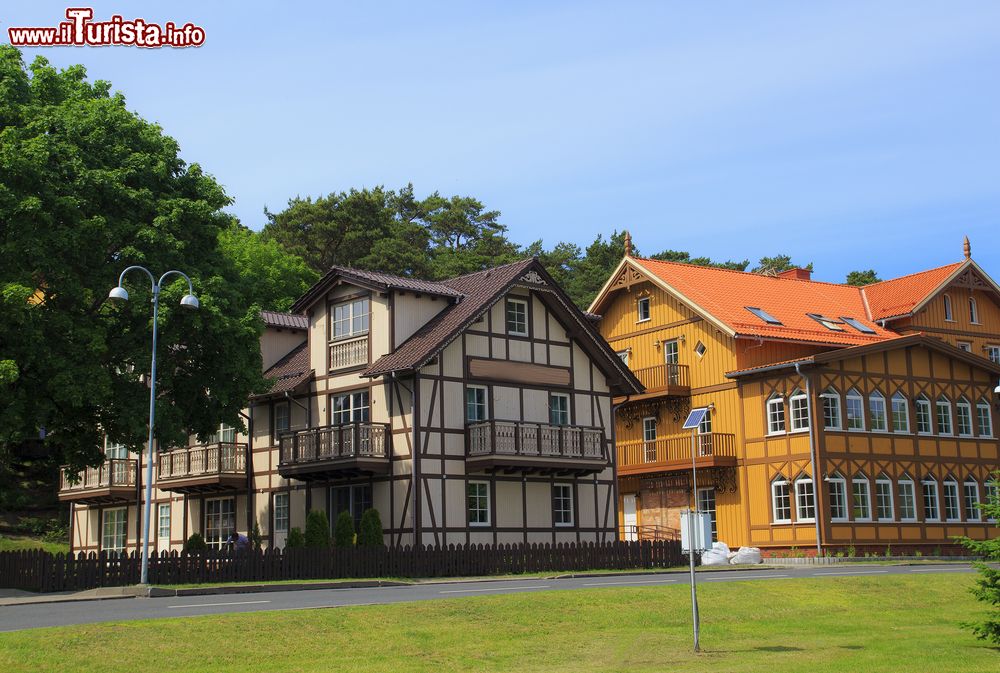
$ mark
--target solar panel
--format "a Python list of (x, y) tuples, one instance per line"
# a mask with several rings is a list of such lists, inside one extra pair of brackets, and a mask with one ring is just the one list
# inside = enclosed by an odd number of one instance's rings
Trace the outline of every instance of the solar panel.
[(699, 408), (692, 409), (687, 418), (682, 426), (682, 429), (693, 429), (698, 427), (701, 423), (708, 411), (707, 407)]
[(781, 321), (776, 318), (764, 310), (758, 307), (745, 307), (746, 309), (765, 322), (769, 324), (778, 325), (782, 325)]
[(842, 321), (862, 333), (869, 334), (876, 334), (875, 330), (853, 318), (840, 316)]

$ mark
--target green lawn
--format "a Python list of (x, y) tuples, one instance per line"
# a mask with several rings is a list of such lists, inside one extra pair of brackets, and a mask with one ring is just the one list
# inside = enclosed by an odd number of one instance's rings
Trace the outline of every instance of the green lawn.
[(250, 671), (601, 671), (829, 672), (950, 673), (1000, 670), (1000, 652), (976, 640), (957, 623), (981, 611), (968, 592), (972, 575), (924, 575), (816, 579), (779, 579), (730, 583), (705, 583), (700, 586), (703, 654), (691, 653), (689, 591), (686, 586), (615, 588), (472, 597), (396, 605), (200, 617), (37, 630), (0, 634), (0, 670), (7, 672), (36, 671)]
[(0, 551), (13, 551), (35, 549), (41, 549), (48, 552), (55, 553), (65, 553), (69, 552), (69, 545), (65, 543), (49, 542), (35, 538), (23, 536), (16, 536), (0, 535)]

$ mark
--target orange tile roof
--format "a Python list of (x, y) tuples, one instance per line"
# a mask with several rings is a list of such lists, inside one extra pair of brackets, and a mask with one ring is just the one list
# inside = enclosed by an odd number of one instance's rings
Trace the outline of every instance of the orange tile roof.
[(936, 289), (965, 262), (961, 262), (868, 285), (862, 291), (867, 302), (873, 320), (881, 320), (906, 315), (912, 312), (915, 307)]
[[(859, 287), (752, 273), (640, 258), (629, 259), (674, 289), (691, 303), (726, 326), (732, 333), (745, 336), (847, 346), (869, 344), (898, 336), (893, 332), (883, 329), (870, 320)], [(848, 325), (842, 325), (844, 332), (830, 330), (808, 316), (809, 312), (840, 320), (841, 316), (853, 318), (874, 330), (875, 334), (865, 334)], [(783, 324), (779, 325), (768, 324), (747, 310), (747, 306), (762, 308)]]

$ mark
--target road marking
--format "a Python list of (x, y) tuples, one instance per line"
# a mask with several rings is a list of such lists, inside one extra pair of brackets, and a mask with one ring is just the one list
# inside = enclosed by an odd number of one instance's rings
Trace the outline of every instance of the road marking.
[(479, 589), (447, 590), (439, 591), (440, 594), (461, 593), (483, 592), (496, 591), (507, 591), (518, 590), (537, 589), (550, 588), (549, 585), (542, 585), (538, 586), (528, 586), (506, 587), (495, 587)]
[(960, 567), (962, 568), (939, 568), (917, 569), (912, 569), (908, 572), (922, 573), (920, 572), (964, 572), (971, 571), (973, 568)]
[(867, 571), (853, 571), (835, 572), (815, 573), (815, 576), (861, 575), (882, 574), (888, 573), (888, 570), (873, 570)]
[(663, 580), (647, 580), (625, 581), (600, 582), (594, 583), (585, 583), (581, 586), (598, 586), (621, 585), (652, 584), (657, 584), (677, 582), (679, 580), (673, 579), (667, 579)]
[(225, 602), (219, 603), (205, 603), (195, 604), (177, 605), (165, 606), (169, 609), (183, 609), (207, 607), (223, 606), (240, 605), (255, 604), (270, 603), (270, 600), (255, 600), (253, 601)]
[(704, 578), (708, 581), (716, 581), (744, 579), (760, 579), (783, 578), (791, 577), (790, 575), (784, 574), (754, 575), (743, 575), (740, 573), (733, 573), (734, 577), (712, 577)]

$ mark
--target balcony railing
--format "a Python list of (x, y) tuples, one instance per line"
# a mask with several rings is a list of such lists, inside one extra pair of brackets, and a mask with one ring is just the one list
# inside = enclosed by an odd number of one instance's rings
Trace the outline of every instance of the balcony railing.
[(165, 486), (175, 481), (186, 482), (197, 479), (206, 485), (215, 478), (232, 477), (246, 479), (246, 463), (245, 444), (234, 442), (220, 442), (218, 443), (175, 449), (157, 455), (157, 481)]
[(361, 366), (369, 363), (369, 345), (368, 334), (360, 336), (331, 341), (329, 347), (329, 366), (331, 371)]
[(690, 388), (688, 365), (669, 363), (634, 370), (635, 375), (639, 378), (646, 390), (650, 392), (683, 388)]
[(324, 474), (328, 476), (346, 476), (351, 472), (379, 472), (388, 470), (391, 447), (391, 434), (389, 425), (384, 423), (359, 422), (347, 424), (306, 429), (282, 434), (279, 440), (279, 471), (282, 475), (304, 478), (314, 474), (317, 479)]
[(492, 420), (467, 425), (467, 459), (492, 458), (495, 464), (523, 465), (540, 464), (543, 459), (553, 467), (564, 461), (567, 467), (589, 463), (593, 466), (602, 467), (607, 461), (605, 446), (605, 435), (603, 429), (594, 427), (553, 425), (538, 423)]
[(76, 483), (71, 483), (64, 470), (60, 470), (60, 500), (85, 500), (91, 497), (95, 500), (108, 499), (131, 499), (135, 496), (137, 465), (137, 459), (109, 459), (97, 467), (89, 467), (78, 473)]
[[(691, 466), (691, 435), (683, 435), (647, 441), (641, 440), (618, 442), (618, 466), (620, 472), (633, 472), (654, 471), (658, 469), (684, 469)], [(700, 464), (735, 464), (736, 456), (736, 439), (734, 434), (722, 433), (708, 433), (695, 435), (695, 454)]]

